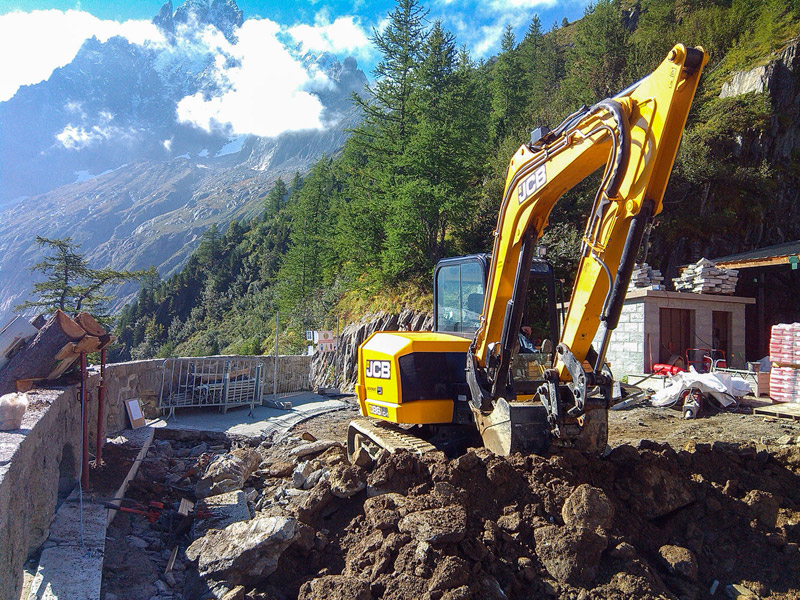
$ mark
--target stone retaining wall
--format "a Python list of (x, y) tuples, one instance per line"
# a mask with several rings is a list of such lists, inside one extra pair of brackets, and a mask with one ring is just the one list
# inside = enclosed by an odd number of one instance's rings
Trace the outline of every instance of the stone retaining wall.
[(80, 406), (76, 399), (76, 387), (63, 389), (39, 391), (29, 394), (31, 404), (23, 419), (22, 429), (0, 433), (0, 566), (0, 598), (15, 599), (19, 597), (23, 579), (23, 565), (29, 554), (38, 548), (47, 538), (60, 491), (65, 494), (75, 483), (80, 465), (81, 449)]

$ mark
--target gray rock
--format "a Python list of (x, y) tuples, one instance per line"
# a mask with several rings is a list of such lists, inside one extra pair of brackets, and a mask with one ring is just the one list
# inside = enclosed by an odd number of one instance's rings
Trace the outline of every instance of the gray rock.
[(255, 450), (248, 448), (238, 448), (224, 455), (219, 456), (211, 462), (202, 477), (198, 480), (195, 491), (198, 497), (205, 497), (242, 489), (246, 480), (258, 469), (262, 458)]
[(466, 512), (462, 506), (448, 506), (442, 508), (430, 509), (412, 513), (402, 518), (398, 524), (399, 531), (410, 534), (419, 541), (427, 542), (433, 545), (442, 545), (460, 542), (464, 537), (466, 530)]
[(131, 535), (125, 537), (127, 543), (133, 546), (138, 548), (143, 549), (147, 548), (150, 544), (149, 542), (141, 538)]
[(314, 471), (314, 465), (309, 461), (305, 461), (298, 464), (292, 474), (292, 484), (295, 489), (303, 489), (304, 486), (307, 479)]
[(580, 484), (570, 495), (565, 502), (561, 512), (565, 524), (576, 527), (585, 527), (592, 530), (601, 530), (606, 531), (611, 528), (614, 516), (614, 508), (612, 503), (601, 489), (585, 484)]
[(341, 443), (331, 440), (320, 440), (301, 445), (293, 449), (289, 454), (299, 459), (308, 456), (318, 454), (332, 447), (337, 446), (341, 447)]
[(186, 555), (190, 560), (198, 562), (197, 569), (201, 578), (222, 581), (231, 586), (251, 584), (268, 576), (276, 570), (280, 556), (299, 535), (299, 525), (296, 519), (291, 517), (261, 517), (251, 521), (235, 523), (221, 530), (212, 530), (204, 537), (193, 542), (186, 551)]
[(302, 489), (309, 490), (316, 486), (319, 482), (326, 478), (328, 473), (328, 468), (321, 468), (312, 472), (306, 479), (302, 486)]

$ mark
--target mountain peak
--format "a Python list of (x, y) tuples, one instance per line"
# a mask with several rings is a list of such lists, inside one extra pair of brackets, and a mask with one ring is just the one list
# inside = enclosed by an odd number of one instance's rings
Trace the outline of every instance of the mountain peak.
[(221, 31), (229, 41), (233, 42), (235, 38), (234, 30), (243, 24), (243, 12), (238, 6), (235, 0), (187, 0), (173, 12), (172, 0), (168, 0), (162, 7), (152, 22), (166, 34), (174, 34), (176, 24), (184, 24), (194, 22), (200, 25), (212, 25)]

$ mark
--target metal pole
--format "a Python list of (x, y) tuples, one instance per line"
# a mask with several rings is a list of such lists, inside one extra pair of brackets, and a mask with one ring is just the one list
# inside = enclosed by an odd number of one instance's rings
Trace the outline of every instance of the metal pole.
[(277, 401), (277, 372), (278, 350), (279, 320), (279, 311), (276, 311), (276, 320), (275, 343), (274, 361), (273, 370), (273, 401)]
[(81, 486), (88, 489), (89, 477), (89, 469), (88, 450), (89, 442), (88, 419), (88, 412), (86, 382), (86, 353), (81, 351), (80, 358), (81, 379), (80, 385), (82, 420), (82, 453)]
[(106, 387), (105, 384), (106, 351), (104, 347), (101, 351), (100, 381), (98, 391), (98, 410), (97, 421), (96, 444), (95, 467), (102, 465), (102, 450), (104, 443), (104, 407)]

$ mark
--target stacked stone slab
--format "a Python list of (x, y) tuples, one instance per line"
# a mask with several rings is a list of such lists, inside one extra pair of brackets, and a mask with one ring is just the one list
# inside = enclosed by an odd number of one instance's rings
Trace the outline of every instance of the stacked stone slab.
[(689, 292), (707, 294), (714, 294), (733, 295), (738, 279), (738, 270), (718, 268), (715, 263), (705, 258), (701, 258), (698, 262), (685, 268), (681, 276), (672, 280), (676, 291), (681, 292)]
[(646, 263), (640, 263), (634, 268), (628, 288), (629, 292), (636, 289), (662, 289), (664, 278), (659, 270), (653, 269)]
[(774, 325), (771, 330), (770, 347), (770, 360), (773, 364), (770, 373), (770, 396), (777, 402), (800, 402), (800, 323)]

